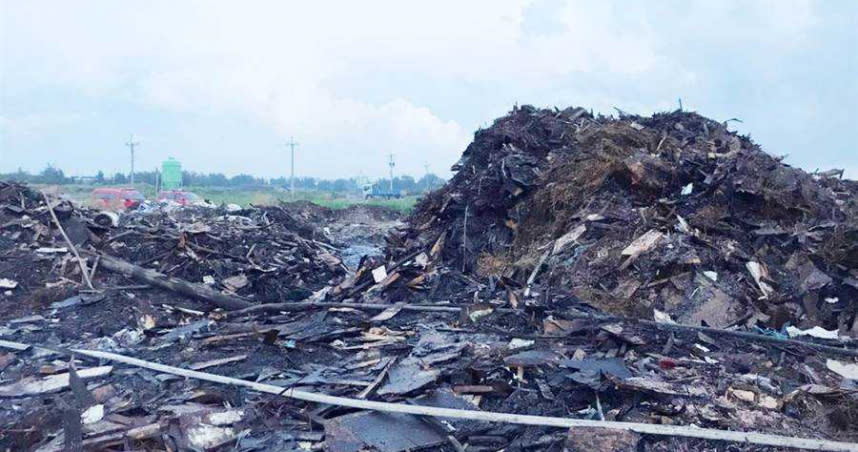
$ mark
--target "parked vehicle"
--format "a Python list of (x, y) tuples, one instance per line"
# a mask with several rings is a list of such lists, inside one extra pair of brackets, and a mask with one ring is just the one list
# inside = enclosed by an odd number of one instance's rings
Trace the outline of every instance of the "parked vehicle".
[(366, 184), (362, 187), (364, 196), (366, 200), (375, 198), (384, 199), (391, 199), (398, 198), (402, 197), (402, 194), (398, 192), (394, 192), (384, 189), (376, 184)]
[(202, 198), (192, 192), (179, 190), (167, 190), (159, 193), (158, 198), (157, 196), (158, 201), (171, 201), (184, 206), (197, 204), (202, 201)]
[(138, 207), (145, 199), (142, 193), (135, 189), (131, 188), (97, 188), (93, 190), (91, 201), (94, 207), (105, 210), (112, 211), (131, 209)]

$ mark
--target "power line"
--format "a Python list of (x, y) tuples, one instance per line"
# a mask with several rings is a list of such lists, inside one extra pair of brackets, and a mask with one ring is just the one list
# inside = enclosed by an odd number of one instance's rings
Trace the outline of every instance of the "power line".
[(137, 146), (141, 143), (139, 141), (135, 142), (133, 133), (131, 135), (129, 141), (125, 145), (129, 147), (130, 151), (131, 163), (130, 182), (133, 187), (134, 181), (134, 174), (135, 152), (135, 146)]

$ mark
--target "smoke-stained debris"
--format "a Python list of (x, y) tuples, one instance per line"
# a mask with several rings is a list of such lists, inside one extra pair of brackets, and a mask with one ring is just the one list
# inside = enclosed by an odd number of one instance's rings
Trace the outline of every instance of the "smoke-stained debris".
[[(617, 431), (554, 428), (346, 410), (116, 364), (109, 373), (99, 361), (77, 356), (75, 366), (93, 400), (81, 406), (66, 382), (71, 371), (64, 350), (75, 348), (126, 353), (140, 359), (275, 385), (363, 400), (518, 414), (694, 427), (852, 441), (858, 439), (854, 373), (858, 258), (856, 251), (855, 182), (790, 168), (717, 122), (686, 111), (617, 119), (591, 116), (585, 109), (547, 110), (521, 106), (478, 133), (456, 166), (457, 174), (446, 186), (424, 197), (409, 219), (384, 237), (379, 231), (396, 224), (396, 214), (365, 208), (335, 212), (305, 203), (247, 208), (181, 209), (123, 214), (116, 220), (64, 201), (53, 207), (72, 244), (61, 238), (41, 194), (19, 184), (0, 182), (0, 279), (7, 281), (0, 293), (0, 340), (38, 345), (18, 347), (5, 342), (0, 361), (4, 403), (0, 408), (0, 448), (15, 450), (60, 450), (68, 444), (93, 449), (130, 447), (139, 450), (400, 450), (413, 449), (485, 451), (564, 450), (773, 450), (767, 447)], [(74, 250), (84, 255), (95, 289), (86, 288)], [(109, 257), (158, 274), (111, 270)], [(226, 311), (211, 300), (237, 300), (249, 309)], [(356, 257), (354, 245), (380, 247), (385, 251)], [(182, 282), (191, 292), (175, 291), (161, 281)]]
[[(404, 296), (446, 297), (447, 289), (460, 290), (444, 273), (454, 270), (487, 283), (486, 296), (498, 285), (515, 294), (535, 271), (541, 288), (529, 303), (555, 308), (553, 297), (570, 294), (608, 312), (651, 319), (654, 308), (686, 323), (725, 327), (741, 323), (779, 330), (788, 324), (805, 329), (815, 326), (852, 333), (858, 331), (856, 279), (858, 272), (858, 183), (824, 174), (808, 174), (764, 152), (750, 140), (727, 130), (725, 125), (693, 113), (679, 111), (651, 116), (593, 117), (583, 109), (542, 110), (527, 106), (517, 108), (487, 129), (478, 131), (457, 166), (458, 172), (448, 184), (423, 199), (406, 225), (389, 234), (391, 262), (420, 250), (429, 252), (430, 264), (401, 266), (399, 280), (386, 290)], [(554, 248), (546, 259), (539, 259), (550, 246)], [(518, 301), (511, 295), (504, 297), (509, 304)]]

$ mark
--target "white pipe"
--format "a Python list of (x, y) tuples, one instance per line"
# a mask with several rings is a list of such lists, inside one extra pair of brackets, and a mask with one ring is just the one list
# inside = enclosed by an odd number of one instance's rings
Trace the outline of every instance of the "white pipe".
[[(641, 423), (591, 420), (443, 408), (372, 401), (320, 394), (197, 371), (160, 364), (113, 353), (81, 349), (71, 349), (72, 353), (126, 364), (159, 372), (216, 383), (244, 387), (260, 392), (278, 395), (297, 400), (369, 410), (448, 418), (563, 428), (583, 427), (630, 431), (645, 434), (665, 436), (675, 436), (770, 446), (826, 451), (858, 452), (858, 444), (818, 439), (792, 437), (754, 432), (742, 432), (683, 426), (664, 425)], [(19, 350), (27, 344), (2, 341), (0, 345)]]

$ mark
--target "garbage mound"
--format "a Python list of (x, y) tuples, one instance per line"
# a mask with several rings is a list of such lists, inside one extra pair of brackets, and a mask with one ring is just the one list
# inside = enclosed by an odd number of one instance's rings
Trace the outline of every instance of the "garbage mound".
[[(858, 279), (858, 183), (837, 177), (838, 171), (811, 174), (783, 163), (781, 159), (766, 153), (749, 139), (728, 130), (727, 125), (690, 112), (677, 111), (646, 117), (621, 114), (619, 118), (594, 116), (582, 108), (551, 110), (523, 106), (496, 120), (490, 128), (478, 131), (454, 169), (458, 171), (448, 184), (425, 198), (415, 209), (407, 227), (393, 232), (389, 239), (392, 262), (420, 249), (429, 252), (431, 263), (524, 290), (531, 275), (538, 274), (530, 283), (543, 286), (541, 293), (567, 292), (610, 312), (652, 318), (654, 310), (668, 313), (680, 323), (723, 327), (745, 321), (779, 329), (786, 324), (858, 331), (855, 315)], [(411, 281), (424, 270), (414, 270), (402, 281)]]
[[(410, 221), (389, 236), (389, 251), (398, 258), (357, 251), (383, 245), (377, 231), (394, 225), (395, 213), (359, 207), (333, 212), (317, 206), (292, 204), (244, 209), (178, 208), (108, 215), (40, 194), (22, 185), (0, 182), (0, 421), (0, 450), (324, 450), (333, 452), (431, 450), (447, 451), (618, 450), (737, 450), (759, 452), (805, 446), (817, 450), (855, 450), (858, 434), (857, 351), (848, 335), (817, 328), (796, 340), (745, 327), (714, 328), (672, 323), (665, 311), (653, 321), (604, 315), (558, 286), (584, 260), (574, 258), (606, 237), (634, 238), (634, 249), (615, 272), (627, 277), (657, 268), (651, 255), (680, 232), (702, 259), (709, 257), (697, 245), (713, 231), (678, 232), (660, 206), (646, 211), (647, 224), (601, 209), (571, 217), (553, 232), (561, 211), (545, 214), (547, 225), (537, 231), (535, 215), (549, 191), (543, 184), (553, 166), (535, 158), (527, 172), (510, 164), (530, 157), (511, 157), (500, 164), (531, 184), (509, 198), (479, 195), (465, 203), (461, 228), (454, 231), (456, 215), (435, 222), (427, 206), (453, 192), (450, 187), (432, 195)], [(502, 244), (495, 237), (517, 226), (508, 238), (510, 264), (487, 262)], [(644, 195), (601, 203), (637, 210)], [(817, 246), (816, 228), (803, 239), (811, 259)], [(820, 179), (821, 186), (847, 191), (849, 182)], [(458, 233), (469, 254), (457, 262), (455, 242)], [(616, 231), (625, 225), (638, 226), (646, 239)], [(768, 261), (758, 260), (759, 282), (774, 286), (773, 278), (760, 273)], [(338, 262), (357, 258), (354, 275)], [(650, 281), (652, 288), (678, 284), (667, 279)], [(522, 414), (531, 415), (534, 425), (519, 425)], [(444, 215), (457, 210), (460, 203), (450, 201)], [(629, 194), (618, 180), (615, 194)]]
[(0, 212), (0, 215), (7, 216), (14, 213), (20, 213), (25, 211), (38, 205), (41, 200), (41, 195), (24, 184), (8, 181), (0, 181), (0, 201), (5, 207), (4, 211)]
[(325, 232), (314, 224), (280, 206), (266, 206), (229, 213), (218, 209), (198, 208), (186, 208), (169, 212), (133, 213), (123, 215), (119, 228), (111, 230), (99, 238), (96, 249), (109, 255), (118, 257), (141, 266), (152, 266), (162, 273), (188, 281), (206, 284), (246, 298), (264, 301), (283, 301), (304, 299), (323, 287), (338, 281), (347, 272), (340, 259), (331, 254), (336, 249)]
[[(89, 258), (99, 254), (157, 272), (161, 275), (207, 286), (212, 290), (252, 302), (278, 302), (305, 299), (318, 290), (342, 280), (348, 270), (337, 255), (339, 247), (320, 226), (283, 205), (252, 208), (236, 211), (198, 207), (129, 211), (115, 215), (61, 201), (52, 208), (71, 244)], [(0, 237), (0, 250), (9, 260), (0, 263), (3, 276), (21, 282), (22, 286), (37, 287), (58, 275), (68, 281), (81, 280), (80, 270), (72, 258), (68, 244), (60, 240), (42, 194), (22, 184), (0, 181), (0, 224), (7, 233)], [(29, 301), (40, 298), (19, 290), (14, 293)], [(93, 271), (107, 263), (96, 258)], [(57, 294), (47, 294), (55, 302)]]

